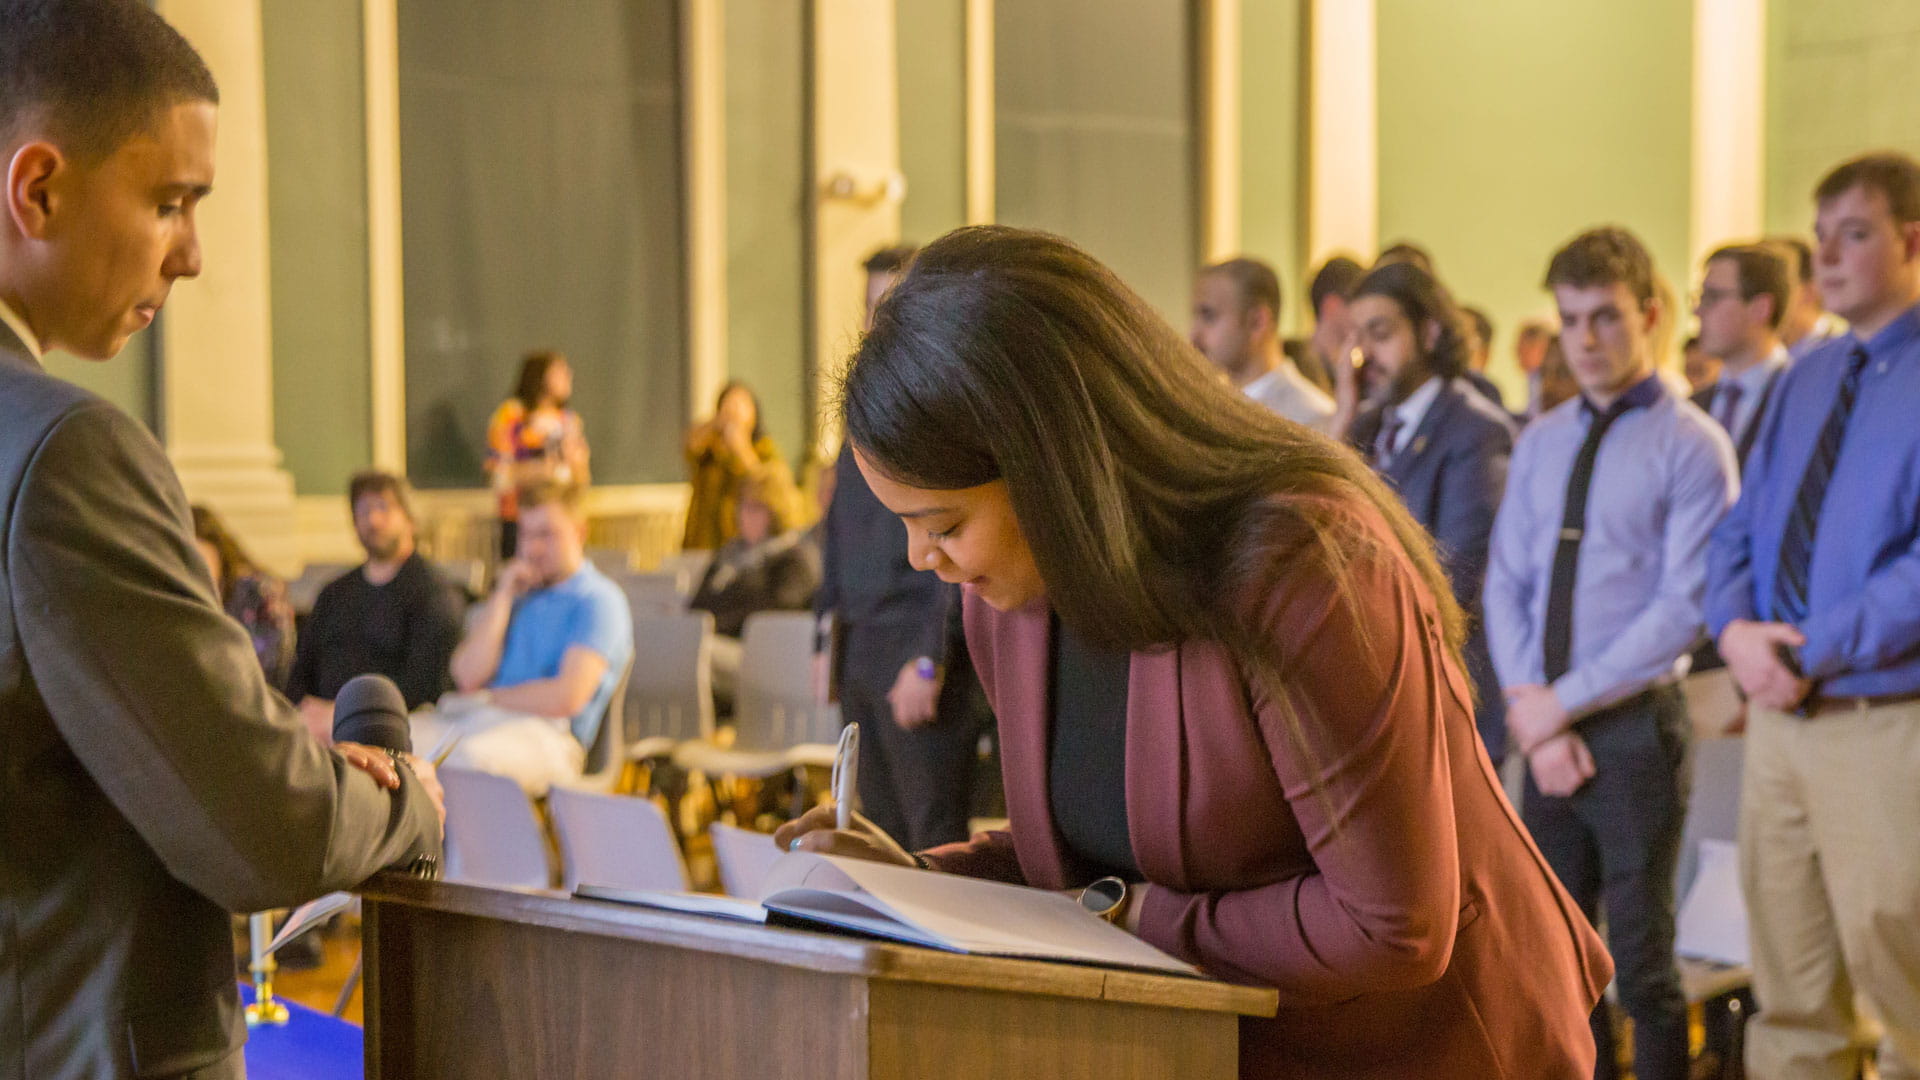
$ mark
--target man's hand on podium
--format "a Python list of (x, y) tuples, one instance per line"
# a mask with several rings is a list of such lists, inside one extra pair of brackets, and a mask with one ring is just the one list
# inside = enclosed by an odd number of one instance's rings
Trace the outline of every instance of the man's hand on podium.
[(863, 816), (855, 814), (851, 829), (835, 830), (836, 807), (830, 805), (815, 807), (798, 819), (783, 824), (774, 835), (775, 843), (784, 849), (813, 852), (917, 868), (920, 863), (896, 841)]

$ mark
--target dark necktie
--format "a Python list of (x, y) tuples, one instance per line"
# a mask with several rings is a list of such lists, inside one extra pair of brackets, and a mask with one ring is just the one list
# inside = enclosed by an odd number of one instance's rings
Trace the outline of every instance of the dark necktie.
[(1856, 400), (1861, 375), (1869, 357), (1863, 345), (1856, 343), (1849, 355), (1847, 367), (1834, 404), (1819, 435), (1805, 469), (1781, 543), (1774, 584), (1773, 615), (1777, 621), (1795, 625), (1807, 616), (1810, 560), (1820, 513)]
[(1390, 410), (1387, 415), (1387, 419), (1376, 447), (1376, 466), (1385, 469), (1394, 455), (1395, 444), (1403, 423), (1396, 410)]
[(1737, 439), (1736, 420), (1739, 404), (1745, 391), (1739, 384), (1727, 383), (1722, 385), (1718, 393), (1716, 402), (1719, 422), (1730, 436)]
[(1575, 461), (1567, 489), (1562, 527), (1552, 566), (1544, 628), (1543, 643), (1546, 680), (1551, 682), (1563, 676), (1571, 668), (1572, 611), (1580, 545), (1584, 532), (1587, 499), (1600, 442), (1613, 423), (1631, 407), (1625, 400), (1618, 400), (1605, 412), (1594, 417)]

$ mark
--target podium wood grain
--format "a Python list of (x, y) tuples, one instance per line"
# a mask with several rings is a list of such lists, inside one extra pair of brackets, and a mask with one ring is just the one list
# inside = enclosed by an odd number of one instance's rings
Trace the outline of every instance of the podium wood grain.
[(1274, 993), (1210, 982), (1060, 964), (973, 957), (778, 927), (763, 927), (533, 892), (500, 891), (385, 875), (365, 889), (367, 1077), (383, 1080), (437, 1080), (441, 1078), (759, 1077), (781, 1080), (1035, 1076), (1116, 1080), (1133, 1077), (1233, 1078), (1237, 1067), (1237, 1015), (1272, 1015)]

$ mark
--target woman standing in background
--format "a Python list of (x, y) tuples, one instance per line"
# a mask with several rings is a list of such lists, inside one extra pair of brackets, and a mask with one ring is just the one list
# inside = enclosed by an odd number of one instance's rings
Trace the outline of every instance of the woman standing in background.
[(580, 416), (569, 408), (572, 388), (570, 364), (562, 354), (548, 350), (529, 353), (523, 360), (516, 390), (494, 413), (488, 424), (486, 468), (498, 500), (500, 527), (499, 555), (503, 561), (514, 556), (517, 538), (517, 491), (532, 484), (550, 481), (585, 487), (589, 482), (590, 453)]

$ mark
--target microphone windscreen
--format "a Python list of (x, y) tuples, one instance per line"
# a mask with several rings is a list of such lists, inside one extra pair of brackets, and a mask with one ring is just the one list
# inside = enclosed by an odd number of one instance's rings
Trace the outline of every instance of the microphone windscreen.
[(378, 748), (406, 752), (411, 752), (410, 728), (404, 698), (393, 681), (382, 675), (368, 674), (352, 678), (341, 689), (335, 700), (333, 736), (336, 742), (353, 742)]

